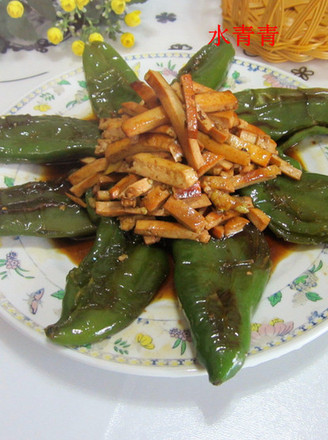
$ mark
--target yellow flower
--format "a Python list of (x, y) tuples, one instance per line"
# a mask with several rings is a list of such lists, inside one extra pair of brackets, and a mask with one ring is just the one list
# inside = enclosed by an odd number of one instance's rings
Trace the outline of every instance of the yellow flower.
[(79, 9), (82, 10), (84, 7), (85, 6), (91, 1), (89, 0), (76, 0), (76, 4)]
[(125, 9), (126, 5), (126, 2), (123, 0), (112, 0), (111, 3), (111, 8), (115, 14), (119, 15), (123, 13)]
[(284, 321), (285, 320), (279, 318), (275, 318), (273, 319), (268, 323), (273, 326), (277, 323), (283, 323)]
[(253, 332), (257, 332), (261, 326), (261, 324), (257, 323), (252, 323), (251, 326), (251, 331)]
[(130, 27), (134, 27), (139, 25), (141, 21), (140, 16), (141, 12), (140, 10), (136, 10), (125, 15), (124, 22), (125, 20), (126, 25)]
[(39, 104), (41, 105), (37, 105), (33, 107), (35, 109), (33, 110), (38, 110), (42, 112), (45, 112), (51, 109), (51, 106), (46, 104)]
[(82, 55), (84, 51), (85, 43), (81, 40), (77, 40), (73, 42), (71, 46), (73, 53), (78, 56), (82, 56)]
[(76, 7), (76, 1), (74, 0), (60, 0), (60, 4), (63, 10), (67, 12), (69, 12), (73, 11)]
[(10, 1), (7, 6), (7, 12), (10, 17), (15, 18), (21, 18), (24, 12), (24, 8), (23, 4), (19, 1)]
[(91, 33), (88, 39), (90, 43), (98, 41), (100, 41), (100, 42), (104, 41), (104, 39), (102, 35), (100, 33), (94, 32), (95, 33)]
[(47, 33), (47, 37), (50, 43), (57, 45), (58, 44), (63, 40), (63, 33), (60, 29), (55, 27), (52, 27), (48, 29)]
[(135, 39), (133, 34), (128, 32), (124, 33), (123, 33), (121, 37), (121, 42), (124, 47), (129, 48), (133, 47), (135, 42)]
[(138, 342), (143, 348), (150, 349), (148, 350), (154, 349), (155, 346), (154, 346), (152, 337), (151, 336), (140, 333), (136, 336), (137, 343)]

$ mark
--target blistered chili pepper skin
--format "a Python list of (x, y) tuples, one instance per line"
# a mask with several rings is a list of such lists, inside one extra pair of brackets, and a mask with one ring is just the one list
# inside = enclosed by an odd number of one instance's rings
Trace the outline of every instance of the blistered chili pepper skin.
[(279, 152), (285, 152), (290, 148), (296, 147), (298, 145), (303, 141), (311, 137), (316, 136), (323, 136), (328, 135), (328, 126), (313, 126), (302, 130), (300, 130), (292, 135), (286, 140), (283, 142), (279, 143)]
[(56, 238), (87, 236), (94, 234), (96, 227), (91, 221), (86, 211), (65, 195), (68, 188), (66, 184), (62, 182), (32, 182), (24, 184), (0, 189), (0, 236), (20, 235)]
[(271, 264), (269, 248), (262, 234), (253, 227), (247, 226), (244, 231), (230, 238), (222, 240), (212, 240), (206, 244), (185, 240), (177, 240), (173, 241), (174, 274), (175, 288), (183, 309), (189, 322), (197, 357), (200, 363), (206, 368), (211, 383), (218, 385), (234, 376), (242, 366), (250, 346), (251, 326), (251, 319), (259, 302), (271, 272)]
[(295, 181), (287, 177), (280, 176), (273, 180), (242, 189), (242, 195), (247, 195), (251, 197), (255, 206), (263, 210), (270, 218), (269, 228), (279, 237), (289, 242), (300, 244), (312, 245), (328, 243), (328, 176), (303, 171), (302, 176), (300, 181)]
[[(241, 194), (251, 196), (254, 204), (265, 212), (271, 219), (269, 227), (278, 237), (290, 242), (298, 244), (314, 245), (328, 242), (328, 180), (328, 176), (303, 171), (301, 180), (297, 181), (281, 176), (271, 181), (250, 186), (241, 190)], [(286, 160), (292, 162), (294, 166), (301, 168), (293, 159), (282, 155), (290, 148), (295, 146), (311, 136), (328, 134), (328, 90), (315, 88), (305, 89), (266, 88), (268, 89), (251, 89), (236, 93), (239, 103), (237, 112), (240, 117), (258, 126), (278, 142), (279, 154)]]
[(116, 50), (108, 44), (103, 42), (94, 42), (91, 44), (87, 44), (83, 54), (83, 64), (86, 81), (90, 99), (95, 115), (99, 118), (104, 117), (111, 117), (114, 113), (118, 111), (122, 103), (130, 101), (139, 102), (140, 99), (136, 92), (129, 85), (139, 79), (134, 72)]
[(235, 54), (233, 46), (223, 41), (218, 45), (214, 44), (209, 44), (205, 45), (191, 57), (189, 61), (182, 67), (178, 73), (177, 80), (184, 74), (189, 73), (191, 74), (194, 81), (211, 88), (214, 89), (220, 88), (223, 84), (226, 78), (229, 69)]
[[(74, 273), (75, 280), (68, 278), (69, 289), (64, 295), (69, 294), (60, 320), (55, 324), (47, 327), (45, 331), (47, 336), (53, 341), (62, 345), (77, 346), (96, 342), (116, 333), (129, 325), (140, 315), (156, 293), (167, 276), (169, 269), (168, 256), (164, 250), (155, 246), (149, 246), (132, 242), (124, 237), (117, 224), (113, 221), (104, 220), (98, 238), (104, 242), (98, 243), (87, 257), (88, 261), (82, 263), (80, 273)], [(110, 231), (105, 238), (105, 223), (109, 226)], [(107, 246), (103, 247), (106, 239)]]
[(72, 312), (77, 306), (79, 298), (79, 292), (84, 286), (88, 284), (91, 278), (97, 278), (100, 280), (115, 268), (119, 257), (123, 254), (126, 247), (126, 238), (123, 232), (112, 219), (103, 218), (99, 222), (97, 229), (97, 233), (92, 247), (81, 263), (67, 274), (66, 281), (65, 293), (62, 304), (62, 309), (60, 322), (66, 321)]
[(275, 88), (249, 89), (234, 93), (238, 100), (238, 108), (236, 111), (239, 117), (258, 126), (275, 140), (277, 141), (284, 137), (290, 136), (300, 130), (314, 126), (328, 126), (328, 89), (317, 88), (301, 89)]
[(29, 162), (30, 163), (45, 164), (57, 162), (64, 162), (75, 160), (87, 156), (94, 156), (95, 143), (100, 134), (97, 121), (93, 121), (55, 115), (34, 116), (28, 115), (12, 115), (0, 117), (0, 162), (9, 163)]

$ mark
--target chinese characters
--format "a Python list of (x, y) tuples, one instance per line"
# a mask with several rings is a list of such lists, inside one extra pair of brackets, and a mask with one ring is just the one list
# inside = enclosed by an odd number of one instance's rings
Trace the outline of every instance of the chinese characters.
[[(251, 36), (255, 34), (260, 35), (261, 41), (261, 45), (268, 44), (273, 47), (275, 43), (275, 36), (279, 33), (276, 26), (271, 26), (267, 24), (266, 26), (261, 26), (257, 27), (257, 33), (252, 26), (247, 26), (243, 25), (239, 26), (233, 26), (234, 32), (231, 33), (235, 35), (237, 46), (238, 46), (242, 43), (249, 47), (250, 44)], [(230, 41), (226, 39), (225, 35), (224, 35), (227, 31), (227, 29), (221, 30), (221, 26), (219, 24), (217, 30), (208, 32), (214, 34), (211, 40), (208, 44), (214, 43), (215, 45), (219, 46), (222, 40), (224, 41), (230, 45)]]

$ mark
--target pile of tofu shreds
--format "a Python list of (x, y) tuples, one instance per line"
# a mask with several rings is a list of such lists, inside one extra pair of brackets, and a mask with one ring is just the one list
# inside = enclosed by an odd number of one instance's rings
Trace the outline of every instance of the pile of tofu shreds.
[(194, 82), (189, 74), (184, 75), (171, 86), (159, 72), (150, 70), (145, 76), (145, 81), (137, 81), (130, 85), (141, 98), (140, 103), (125, 102), (115, 117), (101, 119), (99, 125), (102, 133), (95, 150), (95, 158), (84, 158), (82, 167), (70, 175), (70, 196), (84, 207), (83, 194), (92, 188), (91, 204), (98, 215), (118, 218), (122, 230), (131, 230), (143, 236), (146, 244), (158, 242), (161, 237), (189, 239), (207, 243), (211, 237), (220, 238), (231, 236), (241, 231), (247, 223), (251, 222), (261, 231), (266, 228), (270, 220), (264, 212), (253, 206), (251, 198), (238, 195), (238, 189), (274, 178), (282, 173), (294, 179), (300, 179), (301, 172), (279, 157), (276, 148), (276, 143), (260, 129), (239, 118), (235, 111), (238, 105), (237, 98), (229, 91), (216, 91)]

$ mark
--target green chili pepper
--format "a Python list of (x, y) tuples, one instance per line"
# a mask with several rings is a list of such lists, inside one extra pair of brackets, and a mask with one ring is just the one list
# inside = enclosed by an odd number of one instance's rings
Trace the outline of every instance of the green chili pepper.
[(7, 188), (0, 189), (0, 236), (17, 235), (26, 235), (52, 238), (67, 237), (74, 237), (92, 235), (95, 231), (95, 226), (91, 221), (86, 211), (65, 195), (68, 188), (66, 184), (62, 182), (32, 182)]
[(223, 41), (221, 41), (219, 45), (213, 43), (205, 45), (191, 57), (184, 67), (180, 69), (177, 76), (177, 81), (183, 74), (190, 73), (192, 76), (193, 80), (206, 86), (211, 88), (216, 89), (222, 86), (225, 80), (235, 53), (233, 46)]
[(103, 217), (99, 222), (96, 237), (92, 247), (80, 264), (69, 272), (66, 278), (65, 294), (63, 300), (60, 322), (65, 322), (72, 312), (76, 307), (78, 303), (80, 290), (89, 283), (90, 278), (94, 278), (98, 276), (101, 279), (106, 274), (114, 270), (119, 257), (123, 254), (126, 246), (126, 238), (122, 230), (118, 228), (114, 220)]
[(72, 161), (87, 156), (94, 155), (95, 145), (96, 141), (100, 134), (98, 127), (98, 123), (95, 121), (84, 120), (56, 115), (33, 116), (29, 115), (13, 115), (0, 118), (0, 162), (28, 162), (42, 164), (56, 162)]
[(290, 148), (297, 146), (299, 143), (308, 138), (313, 136), (317, 136), (328, 135), (328, 125), (327, 127), (323, 126), (314, 126), (299, 131), (294, 134), (287, 139), (287, 140), (282, 143), (279, 144), (279, 151), (281, 152), (285, 152)]
[(240, 118), (244, 119), (260, 127), (276, 141), (282, 138), (304, 129), (317, 125), (328, 126), (328, 90), (316, 88), (302, 89), (272, 88), (265, 88), (261, 89), (249, 89), (235, 93), (238, 100), (238, 109), (236, 110)]
[[(254, 185), (241, 190), (242, 194), (251, 196), (255, 205), (264, 211), (271, 219), (269, 227), (277, 236), (287, 241), (300, 244), (320, 244), (328, 242), (328, 210), (324, 208), (328, 205), (328, 177), (320, 174), (308, 173), (303, 171), (301, 181), (296, 181), (282, 176), (268, 182)], [(300, 169), (298, 162), (282, 154), (287, 150), (312, 135), (328, 135), (328, 89), (296, 89), (269, 88), (248, 90), (236, 93), (239, 103), (237, 112), (240, 117), (260, 127), (278, 142), (280, 155)]]
[(266, 241), (261, 233), (251, 226), (247, 226), (244, 231), (230, 238), (219, 240), (212, 239), (206, 244), (185, 240), (177, 240), (173, 241), (174, 278), (177, 294), (190, 325), (193, 341), (196, 351), (197, 359), (207, 370), (210, 382), (214, 384), (220, 384), (234, 376), (242, 366), (250, 346), (251, 326), (251, 319), (260, 299), (271, 272), (270, 252)]
[(96, 213), (95, 206), (95, 204), (96, 200), (93, 192), (93, 188), (89, 188), (86, 192), (84, 196), (85, 203), (87, 204), (86, 209), (91, 220), (94, 224), (97, 224), (102, 217)]
[[(77, 271), (68, 276), (67, 288), (64, 300), (65, 308), (59, 322), (46, 328), (46, 335), (55, 342), (59, 344), (72, 346), (89, 344), (103, 339), (118, 332), (132, 323), (142, 312), (156, 293), (168, 274), (169, 266), (167, 254), (164, 250), (155, 246), (148, 246), (128, 240), (113, 220), (102, 220), (98, 231), (98, 242)], [(106, 232), (106, 226), (110, 231)], [(65, 300), (67, 293), (69, 297)]]
[(250, 195), (255, 206), (263, 210), (271, 219), (269, 227), (277, 236), (289, 242), (303, 244), (320, 244), (328, 242), (328, 176), (303, 171), (302, 176), (300, 181), (296, 181), (287, 177), (280, 176), (273, 180), (264, 183), (253, 185), (241, 191), (243, 195)]
[[(139, 102), (140, 98), (136, 92), (131, 88), (130, 84), (139, 79), (134, 72), (120, 55), (107, 43), (102, 43), (97, 42), (87, 45), (83, 54), (83, 63), (86, 80), (91, 102), (95, 113), (99, 117), (109, 117), (118, 110), (123, 102), (132, 101)], [(194, 80), (209, 87), (215, 88), (220, 87), (225, 79), (235, 53), (232, 45), (222, 42), (218, 46), (214, 44), (208, 44), (202, 47), (188, 62), (179, 72), (177, 79), (184, 73), (191, 73)]]
[(96, 42), (86, 45), (83, 55), (83, 64), (87, 87), (94, 112), (97, 117), (110, 117), (121, 107), (122, 102), (132, 101), (139, 102), (140, 98), (135, 91), (131, 88), (130, 84), (139, 79), (134, 72), (114, 48), (108, 44), (103, 42)]

